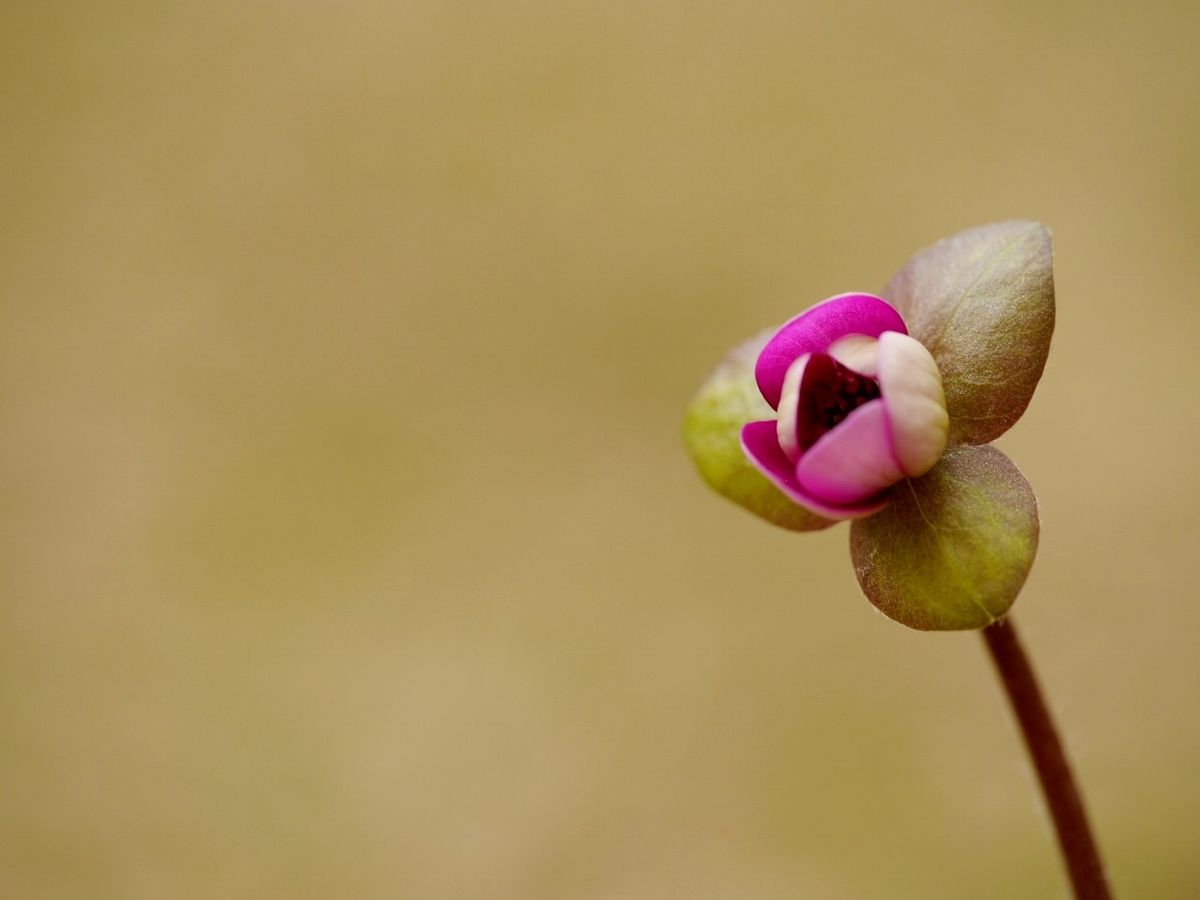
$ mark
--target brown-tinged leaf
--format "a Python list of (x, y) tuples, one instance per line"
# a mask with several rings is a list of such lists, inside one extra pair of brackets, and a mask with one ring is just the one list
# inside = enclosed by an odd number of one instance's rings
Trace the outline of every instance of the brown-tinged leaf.
[(950, 443), (986, 444), (1010, 428), (1027, 408), (1048, 356), (1055, 317), (1051, 235), (1044, 225), (1031, 221), (1012, 221), (976, 227), (943, 240), (916, 254), (891, 280), (881, 294), (901, 312), (912, 334), (932, 352), (942, 375), (950, 421)]
[(1013, 603), (1032, 566), (1038, 543), (1039, 525), (1037, 502), (1031, 487), (1010, 459), (993, 446), (952, 448), (927, 475), (895, 485), (892, 502), (878, 514), (852, 523), (851, 553), (859, 583), (870, 601), (889, 617), (916, 630), (980, 629), (1004, 615)]

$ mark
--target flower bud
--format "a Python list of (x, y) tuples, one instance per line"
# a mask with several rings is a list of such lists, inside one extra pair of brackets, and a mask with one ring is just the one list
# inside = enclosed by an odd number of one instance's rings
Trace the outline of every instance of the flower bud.
[(755, 374), (765, 399), (777, 407), (776, 421), (750, 422), (742, 430), (742, 447), (753, 464), (792, 500), (821, 515), (835, 519), (859, 518), (877, 511), (887, 502), (886, 490), (900, 479), (922, 475), (938, 461), (946, 445), (948, 423), (942, 386), (936, 363), (922, 344), (907, 335), (903, 320), (887, 302), (868, 294), (849, 294), (831, 298), (788, 322), (768, 342), (759, 356)]
[(887, 284), (882, 295), (843, 294), (810, 308), (768, 336), (763, 334), (733, 350), (693, 397), (684, 422), (684, 441), (704, 480), (720, 494), (767, 521), (794, 531), (814, 531), (849, 518), (854, 571), (869, 601), (894, 620), (921, 630), (981, 629), (1005, 615), (1024, 582), (1037, 550), (1039, 523), (1036, 497), (1015, 464), (989, 443), (1013, 425), (1028, 406), (1047, 359), (1056, 316), (1050, 231), (1037, 222), (1011, 221), (971, 228), (916, 253)]

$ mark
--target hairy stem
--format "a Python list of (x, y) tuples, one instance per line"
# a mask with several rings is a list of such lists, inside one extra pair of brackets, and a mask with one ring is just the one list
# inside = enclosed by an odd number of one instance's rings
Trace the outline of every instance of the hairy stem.
[(983, 637), (1017, 718), (1054, 823), (1059, 843), (1077, 900), (1113, 900), (1097, 846), (1088, 822), (1081, 795), (1073, 776), (1063, 747), (1028, 658), (1023, 649), (1011, 620), (1001, 620), (982, 629)]

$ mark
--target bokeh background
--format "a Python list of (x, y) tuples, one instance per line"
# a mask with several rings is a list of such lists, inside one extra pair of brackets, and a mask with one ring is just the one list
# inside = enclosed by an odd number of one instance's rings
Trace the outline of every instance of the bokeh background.
[(1018, 2), (681, 3), (405, 0), (153, 3), (6, 3), (0, 11), (0, 262), (4, 528), (0, 633), (0, 894), (16, 898), (646, 898), (1063, 898), (1067, 886), (1010, 716), (976, 636), (913, 634), (879, 616), (858, 593), (842, 527), (806, 537), (775, 530), (706, 491), (677, 437), (685, 401), (728, 346), (834, 292), (878, 288), (912, 251), (959, 229), (1012, 216), (1042, 219), (1056, 231), (1059, 326), (1046, 375), (1026, 417), (1001, 443), (1038, 489), (1044, 517), (1040, 557), (1016, 610), (1070, 742), (1121, 897), (1200, 897), (1196, 590), (1200, 239), (1200, 6)]

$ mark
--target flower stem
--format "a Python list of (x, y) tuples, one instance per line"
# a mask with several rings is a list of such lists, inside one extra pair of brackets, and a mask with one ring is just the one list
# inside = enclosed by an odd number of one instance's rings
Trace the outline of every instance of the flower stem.
[(1011, 620), (1001, 620), (982, 629), (983, 637), (1017, 718), (1057, 832), (1057, 837), (1077, 900), (1111, 900), (1112, 896), (1096, 844), (1088, 822), (1081, 795), (1073, 776), (1063, 747), (1028, 658), (1023, 649)]

